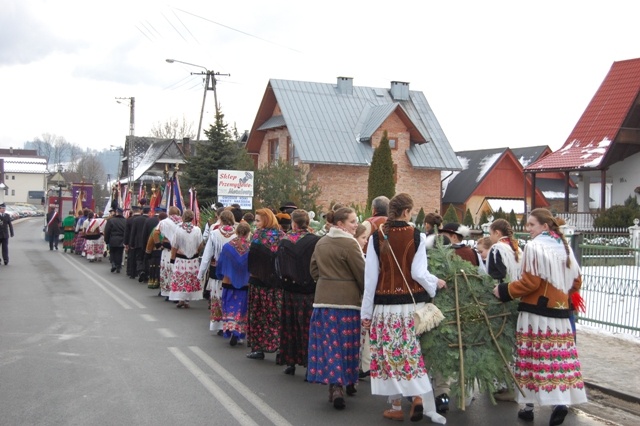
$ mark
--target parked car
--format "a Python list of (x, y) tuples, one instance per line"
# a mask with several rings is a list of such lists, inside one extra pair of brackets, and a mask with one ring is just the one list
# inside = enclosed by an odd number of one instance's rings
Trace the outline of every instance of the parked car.
[(12, 220), (15, 220), (20, 218), (21, 217), (19, 212), (17, 210), (16, 211), (12, 205), (6, 205), (6, 210), (5, 210), (10, 216)]
[(22, 207), (32, 216), (44, 216), (45, 214), (44, 210), (32, 204), (24, 203), (17, 203), (14, 205), (21, 207)]

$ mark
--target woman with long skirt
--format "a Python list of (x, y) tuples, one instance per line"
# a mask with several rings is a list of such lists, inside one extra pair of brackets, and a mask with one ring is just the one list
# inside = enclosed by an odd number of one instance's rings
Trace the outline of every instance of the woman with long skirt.
[(190, 308), (189, 302), (202, 299), (202, 290), (200, 282), (198, 278), (199, 262), (199, 250), (202, 239), (202, 234), (200, 228), (192, 223), (194, 218), (194, 212), (188, 209), (184, 211), (182, 218), (182, 223), (178, 226), (171, 242), (171, 262), (173, 271), (171, 279), (171, 291), (168, 298), (173, 301), (178, 301), (176, 308)]
[(287, 366), (284, 370), (285, 374), (295, 375), (296, 365), (306, 366), (308, 361), (309, 326), (313, 308), (313, 303), (315, 292), (315, 281), (310, 273), (310, 261), (316, 245), (320, 238), (309, 230), (309, 215), (305, 210), (297, 209), (291, 213), (291, 229), (280, 241), (276, 259), (279, 277), (283, 287), (283, 303), (281, 321), (280, 352), (281, 362)]
[(369, 329), (371, 358), (370, 373), (372, 394), (387, 396), (391, 407), (383, 412), (383, 417), (394, 420), (405, 420), (401, 405), (402, 397), (411, 397), (412, 403), (409, 415), (411, 422), (423, 419), (423, 396), (433, 400), (433, 391), (421, 351), (419, 337), (415, 331), (414, 312), (432, 300), (438, 289), (446, 288), (446, 282), (429, 273), (426, 252), (426, 236), (408, 223), (412, 219), (413, 199), (404, 192), (393, 197), (390, 201), (387, 221), (371, 236), (367, 250), (365, 277), (365, 290), (362, 309), (362, 327)]
[(224, 338), (229, 338), (231, 347), (243, 342), (246, 334), (249, 277), (248, 258), (250, 246), (250, 226), (245, 223), (239, 223), (236, 229), (236, 237), (224, 245), (218, 259), (216, 266), (217, 277), (222, 283), (221, 307), (222, 315), (222, 329)]
[(159, 279), (160, 289), (160, 296), (164, 297), (168, 302), (171, 289), (172, 266), (170, 262), (171, 258), (171, 242), (173, 239), (177, 229), (182, 223), (182, 218), (179, 209), (172, 205), (168, 210), (168, 217), (159, 222), (158, 229), (163, 236), (162, 243), (163, 250), (161, 255), (160, 266), (160, 275)]
[(252, 238), (248, 261), (250, 277), (248, 316), (247, 343), (251, 351), (246, 357), (260, 360), (265, 358), (264, 352), (271, 353), (275, 352), (279, 349), (282, 300), (282, 291), (275, 270), (275, 255), (280, 240), (284, 234), (280, 229), (275, 216), (271, 210), (265, 208), (256, 210), (255, 220), (256, 230)]
[(311, 259), (310, 270), (312, 276), (317, 283), (309, 332), (307, 380), (312, 383), (329, 385), (329, 400), (337, 410), (345, 409), (344, 387), (349, 395), (354, 395), (359, 372), (360, 324), (360, 310), (362, 294), (364, 287), (364, 272), (365, 260), (361, 249), (354, 236), (358, 225), (358, 219), (353, 209), (345, 207), (327, 213), (326, 218), (332, 225), (327, 234), (318, 241)]
[(75, 225), (76, 219), (73, 213), (73, 211), (69, 211), (69, 214), (63, 219), (62, 225), (64, 233), (63, 248), (66, 254), (68, 249), (72, 253), (74, 249)]
[[(219, 216), (219, 225), (215, 230), (210, 230), (201, 261), (198, 277), (201, 281), (212, 264), (214, 268), (224, 245), (235, 237), (235, 220), (232, 212), (225, 210)], [(223, 335), (223, 323), (221, 302), (222, 294), (222, 282), (214, 274), (209, 276), (209, 287), (211, 291), (210, 308), (210, 324), (209, 329), (219, 335)]]
[(494, 295), (504, 302), (519, 298), (514, 369), (516, 380), (524, 394), (517, 392), (517, 402), (527, 405), (517, 413), (519, 418), (528, 421), (534, 421), (533, 404), (554, 406), (549, 422), (551, 426), (562, 424), (568, 412), (567, 406), (586, 402), (587, 398), (570, 320), (572, 306), (582, 306), (579, 292), (582, 282), (579, 266), (556, 220), (548, 209), (537, 208), (531, 212), (525, 226), (532, 239), (525, 246), (522, 259), (522, 272), (519, 280), (498, 284), (494, 289)]

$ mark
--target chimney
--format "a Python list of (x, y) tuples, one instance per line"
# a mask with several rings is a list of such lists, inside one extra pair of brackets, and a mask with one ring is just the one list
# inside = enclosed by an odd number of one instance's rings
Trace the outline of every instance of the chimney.
[(188, 137), (184, 137), (183, 140), (183, 151), (184, 155), (188, 157), (189, 156), (191, 155), (190, 138)]
[(340, 94), (351, 95), (353, 92), (353, 78), (349, 77), (338, 77), (337, 80), (337, 92)]
[(409, 100), (409, 83), (407, 82), (392, 81), (390, 91), (392, 98), (397, 101), (405, 101)]

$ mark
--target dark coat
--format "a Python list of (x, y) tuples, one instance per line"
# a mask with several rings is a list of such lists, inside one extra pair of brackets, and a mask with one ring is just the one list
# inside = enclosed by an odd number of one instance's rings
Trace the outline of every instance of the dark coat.
[(144, 225), (143, 230), (142, 236), (144, 243), (141, 247), (146, 247), (148, 240), (151, 235), (152, 232), (159, 222), (159, 220), (158, 216), (155, 216), (148, 218)]
[(130, 215), (129, 217), (124, 220), (126, 220), (126, 224), (124, 236), (124, 245), (126, 246), (130, 246), (131, 244), (131, 235), (133, 220), (134, 219), (139, 216), (135, 215)]
[(110, 247), (123, 247), (125, 244), (125, 231), (127, 220), (121, 215), (116, 215), (109, 219), (108, 219), (105, 227), (104, 238), (106, 244), (109, 244)]
[(134, 217), (131, 227), (131, 233), (129, 241), (129, 246), (133, 248), (145, 248), (148, 238), (144, 238), (144, 228), (145, 224), (149, 218), (147, 215), (142, 214)]
[(57, 214), (55, 219), (52, 222), (51, 219), (55, 213), (56, 212), (49, 212), (46, 217), (47, 229), (47, 234), (52, 236), (56, 236), (60, 235), (60, 229), (61, 221), (60, 216), (61, 215)]
[(7, 239), (14, 236), (13, 226), (11, 222), (11, 218), (9, 214), (5, 212), (4, 214), (0, 214), (0, 239)]

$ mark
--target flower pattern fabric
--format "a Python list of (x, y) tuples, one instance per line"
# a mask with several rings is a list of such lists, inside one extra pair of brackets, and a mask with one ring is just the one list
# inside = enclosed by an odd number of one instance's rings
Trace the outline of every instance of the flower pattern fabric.
[(170, 300), (198, 300), (202, 299), (202, 290), (200, 281), (197, 277), (199, 266), (199, 259), (188, 259), (176, 258), (174, 269), (171, 279), (171, 290), (169, 296)]
[(221, 304), (222, 310), (223, 333), (224, 337), (230, 337), (234, 335), (241, 340), (245, 339), (246, 335), (247, 318), (248, 294), (247, 289), (223, 288)]
[(290, 365), (299, 365), (306, 366), (308, 358), (309, 326), (313, 310), (313, 306), (314, 294), (302, 294), (290, 292), (285, 290), (283, 293), (283, 301), (281, 325), (280, 348), (280, 352), (283, 364)]
[(276, 288), (268, 288), (251, 285), (249, 288), (249, 306), (247, 334), (247, 345), (255, 351), (274, 352), (278, 350), (280, 338), (280, 319), (282, 304), (282, 289)]

